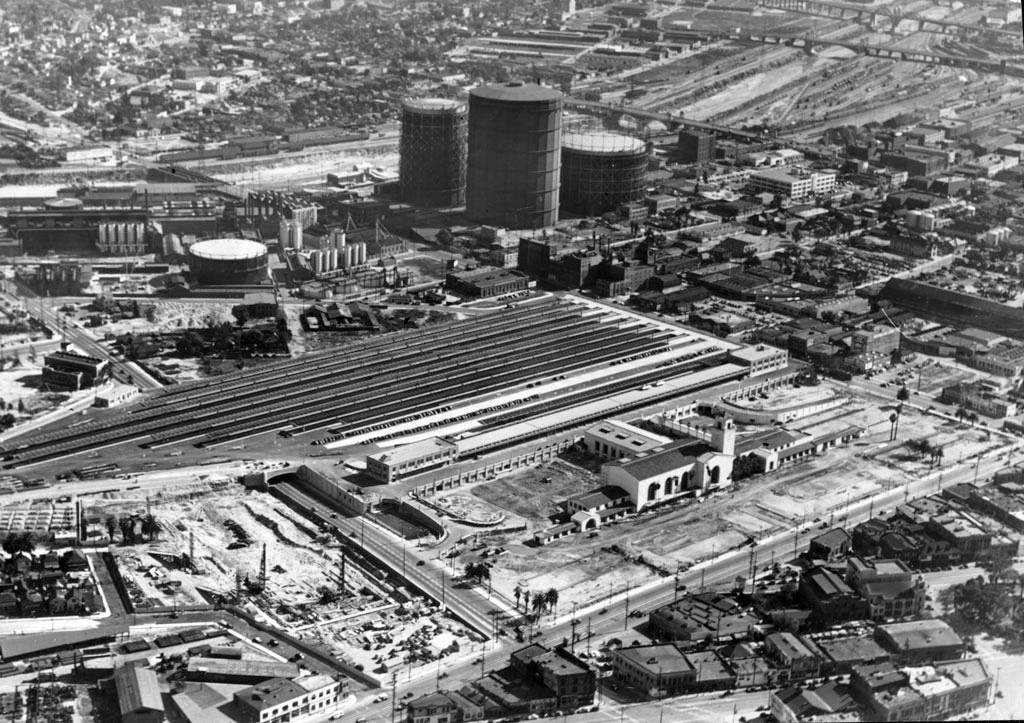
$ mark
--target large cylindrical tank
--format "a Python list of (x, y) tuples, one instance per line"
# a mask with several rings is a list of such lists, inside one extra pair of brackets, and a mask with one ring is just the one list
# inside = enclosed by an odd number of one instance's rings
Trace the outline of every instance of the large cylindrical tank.
[(343, 268), (350, 269), (354, 265), (353, 258), (355, 254), (355, 249), (353, 245), (347, 245), (341, 250), (344, 254), (344, 263)]
[(324, 271), (323, 262), (323, 253), (318, 250), (311, 252), (311, 266), (316, 274), (320, 274)]
[(402, 200), (413, 205), (435, 208), (465, 205), (468, 122), (466, 105), (461, 101), (437, 98), (409, 99), (403, 103), (401, 123), (399, 185)]
[(333, 248), (329, 250), (329, 254), (327, 266), (329, 270), (333, 271), (338, 269), (339, 256), (339, 252), (337, 248)]
[(622, 204), (639, 201), (644, 198), (648, 159), (647, 147), (643, 141), (627, 136), (606, 133), (564, 134), (561, 155), (561, 176), (560, 205), (563, 210), (586, 215), (599, 215), (613, 210)]
[(516, 228), (539, 228), (555, 224), (558, 218), (560, 170), (562, 94), (553, 88), (515, 81), (505, 84), (482, 86), (470, 91), (467, 178), (467, 215), (480, 222)]
[(190, 276), (193, 282), (202, 285), (251, 285), (266, 280), (268, 272), (268, 256), (266, 247), (261, 243), (247, 240), (226, 238), (201, 241), (192, 245), (188, 251)]
[(356, 252), (357, 256), (354, 262), (357, 265), (365, 265), (367, 262), (367, 244), (364, 242), (359, 242), (356, 246)]

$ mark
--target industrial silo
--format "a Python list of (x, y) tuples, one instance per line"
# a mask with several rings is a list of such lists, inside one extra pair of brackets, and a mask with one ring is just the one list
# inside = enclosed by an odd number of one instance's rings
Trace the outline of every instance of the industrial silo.
[(465, 205), (466, 182), (467, 116), (465, 103), (451, 99), (427, 98), (406, 100), (403, 104), (401, 125), (399, 185), (402, 200), (413, 205), (436, 208)]
[(246, 285), (257, 284), (267, 279), (268, 270), (268, 255), (266, 247), (261, 243), (246, 240), (226, 238), (196, 242), (189, 249), (189, 269), (192, 282), (202, 285)]
[(643, 200), (648, 163), (648, 151), (644, 141), (627, 136), (604, 133), (565, 134), (562, 145), (560, 204), (563, 210), (585, 215), (599, 215), (615, 209), (622, 204)]
[(560, 167), (562, 94), (553, 88), (519, 82), (482, 86), (470, 91), (469, 110), (467, 195), (467, 215), (480, 222), (517, 228), (539, 228), (556, 224), (558, 217), (559, 171)]

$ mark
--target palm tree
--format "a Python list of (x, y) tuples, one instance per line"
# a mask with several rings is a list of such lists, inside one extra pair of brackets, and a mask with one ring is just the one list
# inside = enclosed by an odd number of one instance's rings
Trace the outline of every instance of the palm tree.
[(559, 593), (555, 588), (551, 588), (545, 592), (543, 597), (546, 605), (549, 611), (553, 612), (557, 605), (559, 598)]
[(956, 410), (956, 416), (961, 423), (962, 423), (964, 419), (968, 414), (967, 410), (961, 406)]
[(149, 513), (143, 518), (142, 525), (142, 532), (152, 541), (159, 536), (159, 524), (156, 518), (153, 514)]
[(546, 595), (538, 595), (533, 598), (532, 607), (532, 611), (534, 619), (538, 619), (545, 609), (546, 603), (545, 599)]
[(978, 415), (974, 412), (969, 412), (967, 416), (967, 421), (971, 424), (972, 428), (978, 420)]
[(528, 610), (530, 606), (531, 593), (529, 589), (523, 589), (523, 609), (525, 613)]
[(109, 539), (113, 542), (118, 527), (117, 518), (113, 515), (108, 515), (105, 519), (105, 524)]
[(518, 612), (520, 602), (522, 595), (523, 591), (520, 584), (518, 582), (513, 591), (515, 599), (515, 608)]

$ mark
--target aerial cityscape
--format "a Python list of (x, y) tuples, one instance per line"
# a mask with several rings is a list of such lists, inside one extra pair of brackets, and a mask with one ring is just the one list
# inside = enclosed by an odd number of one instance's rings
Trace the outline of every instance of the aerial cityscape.
[(1024, 219), (1024, 28), (1019, 0), (2, 0), (0, 25), (0, 720), (15, 723), (445, 723), (547, 720), (581, 723), (1021, 720), (1024, 716)]

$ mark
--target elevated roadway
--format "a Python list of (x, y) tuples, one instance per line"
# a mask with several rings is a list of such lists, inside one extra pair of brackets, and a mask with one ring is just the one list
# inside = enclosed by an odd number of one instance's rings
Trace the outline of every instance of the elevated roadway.
[(770, 8), (842, 20), (851, 19), (860, 22), (876, 24), (883, 18), (891, 22), (891, 27), (894, 31), (902, 22), (909, 21), (916, 24), (918, 32), (928, 32), (953, 35), (982, 34), (1005, 37), (1009, 39), (1020, 39), (1020, 33), (993, 28), (978, 24), (968, 24), (951, 20), (929, 18), (916, 12), (904, 12), (900, 5), (881, 6), (859, 5), (821, 0), (756, 0), (756, 4)]

